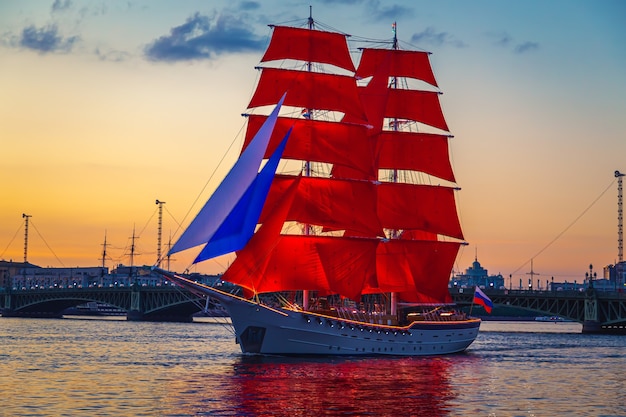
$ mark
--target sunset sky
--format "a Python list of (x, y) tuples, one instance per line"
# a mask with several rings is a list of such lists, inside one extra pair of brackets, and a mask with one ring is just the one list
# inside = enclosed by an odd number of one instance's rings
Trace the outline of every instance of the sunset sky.
[[(0, 179), (0, 259), (24, 261), (24, 213), (30, 215), (28, 261), (41, 266), (100, 266), (105, 235), (107, 240), (107, 265), (128, 264), (132, 232), (137, 236), (135, 264), (154, 264), (157, 248), (157, 199), (164, 201), (163, 251), (169, 238), (180, 234), (179, 224), (186, 225), (233, 162), (240, 147), (245, 110), (257, 79), (257, 66), (270, 34), (269, 24), (299, 24), (308, 17), (310, 4), (316, 21), (353, 35), (379, 39), (391, 38), (391, 24), (396, 20), (399, 38), (434, 54), (430, 58), (442, 92), (441, 103), (453, 136), (450, 153), (461, 192), (456, 196), (467, 245), (460, 250), (456, 268), (464, 271), (477, 253), (480, 263), (493, 274), (513, 275), (513, 285), (528, 278), (531, 257), (540, 279), (582, 281), (591, 263), (599, 276), (603, 266), (617, 261), (617, 185), (613, 171), (626, 169), (626, 2), (620, 0), (426, 1), (327, 0), (323, 1), (159, 1), (1, 0), (0, 5)], [(223, 258), (193, 267), (199, 272), (222, 273), (228, 261)], [(188, 267), (192, 255), (177, 255), (170, 268), (180, 271)]]

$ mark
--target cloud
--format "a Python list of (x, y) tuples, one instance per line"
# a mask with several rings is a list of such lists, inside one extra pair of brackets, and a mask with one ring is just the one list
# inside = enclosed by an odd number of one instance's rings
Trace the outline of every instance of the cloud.
[(70, 0), (55, 0), (51, 8), (52, 13), (65, 11), (66, 10), (70, 9), (72, 5), (72, 1)]
[(23, 29), (21, 35), (13, 43), (20, 47), (36, 51), (42, 53), (65, 52), (69, 52), (77, 41), (80, 40), (78, 36), (63, 38), (58, 32), (58, 27), (54, 23), (41, 28), (38, 28), (33, 25), (28, 26)]
[(256, 10), (260, 8), (261, 6), (258, 2), (254, 1), (242, 1), (240, 4), (240, 8), (243, 10)]
[(265, 40), (259, 38), (250, 30), (250, 26), (234, 15), (223, 14), (213, 18), (196, 13), (182, 24), (171, 29), (168, 35), (160, 37), (145, 47), (144, 51), (146, 58), (152, 61), (159, 61), (172, 62), (211, 59), (220, 54), (260, 51), (265, 45)]
[(488, 33), (487, 35), (492, 38), (495, 45), (509, 49), (510, 47), (514, 53), (520, 54), (530, 52), (537, 49), (540, 47), (539, 43), (530, 41), (526, 41), (521, 43), (517, 43), (509, 34), (505, 32), (499, 33)]
[(446, 32), (437, 32), (433, 27), (429, 27), (420, 33), (416, 33), (411, 36), (411, 43), (418, 44), (428, 44), (438, 46), (446, 45), (450, 45), (458, 48), (462, 48), (467, 47), (467, 44), (460, 40), (454, 38), (454, 36)]
[(531, 51), (539, 48), (539, 44), (535, 42), (532, 42), (528, 41), (521, 44), (516, 45), (514, 49), (514, 52), (519, 53), (523, 53)]
[(393, 5), (386, 7), (379, 7), (378, 2), (372, 2), (373, 6), (372, 12), (369, 16), (371, 21), (386, 21), (391, 22), (401, 18), (411, 17), (414, 15), (413, 8), (397, 5)]
[(131, 56), (128, 52), (116, 50), (108, 50), (104, 51), (99, 48), (95, 48), (94, 53), (98, 58), (101, 61), (117, 62), (121, 62), (129, 60)]
[(359, 4), (364, 2), (366, 0), (321, 0), (322, 3), (329, 4), (349, 5)]

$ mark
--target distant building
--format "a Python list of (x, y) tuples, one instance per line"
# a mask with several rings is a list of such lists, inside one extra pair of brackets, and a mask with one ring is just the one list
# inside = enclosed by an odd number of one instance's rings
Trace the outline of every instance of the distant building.
[(29, 264), (15, 270), (9, 277), (7, 284), (16, 289), (51, 288), (66, 288), (74, 286), (86, 287), (92, 285), (108, 274), (108, 268), (96, 267), (64, 267), (60, 268), (48, 267), (41, 267), (31, 264)]
[(622, 261), (613, 265), (607, 265), (604, 269), (604, 278), (610, 282), (614, 288), (619, 290), (626, 291), (626, 261)]
[[(581, 280), (575, 280), (571, 282), (566, 281), (562, 282), (554, 282), (554, 278), (550, 283), (546, 282), (547, 288), (553, 291), (584, 291), (592, 285), (595, 290), (602, 291), (615, 291), (626, 292), (626, 262), (621, 262), (614, 265), (608, 265), (603, 268), (603, 277), (597, 277), (594, 272), (592, 279), (591, 273), (581, 276)], [(590, 269), (593, 267), (590, 264)]]
[[(108, 267), (80, 267), (44, 268), (28, 263), (0, 261), (0, 288), (27, 289), (47, 288), (96, 287), (120, 287), (129, 286), (135, 283), (141, 286), (155, 286), (168, 285), (167, 279), (153, 271), (151, 266), (129, 266), (119, 265), (109, 272)], [(210, 285), (221, 284), (221, 275), (208, 275), (194, 273), (185, 275), (198, 282)]]
[(450, 283), (450, 285), (454, 287), (467, 288), (478, 286), (482, 288), (504, 288), (504, 278), (501, 274), (495, 275), (489, 275), (487, 270), (481, 266), (476, 257), (471, 267), (467, 268), (464, 274), (458, 274), (453, 277)]
[(0, 288), (7, 288), (11, 286), (11, 278), (18, 274), (22, 271), (28, 268), (39, 268), (38, 266), (31, 264), (27, 262), (17, 262), (0, 260)]

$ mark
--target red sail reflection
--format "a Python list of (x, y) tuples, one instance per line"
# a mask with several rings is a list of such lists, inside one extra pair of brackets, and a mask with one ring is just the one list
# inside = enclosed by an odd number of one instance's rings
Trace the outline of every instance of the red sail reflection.
[(384, 416), (417, 415), (440, 416), (448, 415), (449, 402), (455, 397), (450, 388), (448, 371), (449, 361), (444, 358), (430, 358), (358, 359), (312, 360), (304, 362), (300, 360), (257, 358), (245, 358), (234, 366), (234, 374), (231, 380), (233, 393), (239, 393), (237, 409), (245, 415), (265, 416), (288, 415), (292, 416), (351, 415), (369, 415)]

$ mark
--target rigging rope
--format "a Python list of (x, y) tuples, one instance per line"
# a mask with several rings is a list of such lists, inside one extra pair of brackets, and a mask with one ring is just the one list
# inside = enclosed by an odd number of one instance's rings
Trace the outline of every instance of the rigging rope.
[(0, 259), (3, 257), (6, 252), (17, 236), (25, 222), (23, 220), (20, 225), (16, 231), (14, 235), (10, 241), (7, 246), (0, 255)]
[[(195, 299), (190, 296), (189, 293), (194, 294), (195, 296), (205, 300), (211, 299), (215, 302), (219, 303), (219, 300), (202, 293), (198, 294), (192, 291), (184, 292), (180, 286), (176, 285), (175, 287), (182, 296), (186, 298), (191, 302), (198, 307), (200, 307), (201, 311), (205, 312), (205, 306), (200, 303), (197, 298)], [(223, 321), (216, 320), (215, 324), (219, 324), (233, 335), (235, 335), (234, 326), (233, 328), (232, 324), (225, 320)], [(216, 315), (212, 318), (218, 318)], [(225, 316), (224, 319), (228, 319)]]
[(47, 242), (43, 237), (37, 228), (31, 218), (31, 223), (30, 223), (35, 230), (46, 246), (54, 256), (61, 265), (65, 268), (65, 266), (58, 256), (56, 254), (52, 249)]
[(575, 224), (581, 217), (587, 213), (606, 192), (612, 187), (615, 182), (615, 178), (589, 206), (583, 210), (583, 212), (577, 217), (563, 230), (553, 239), (539, 251), (533, 256), (511, 273), (512, 276), (525, 266), (533, 259), (538, 256), (551, 246), (555, 242)]

